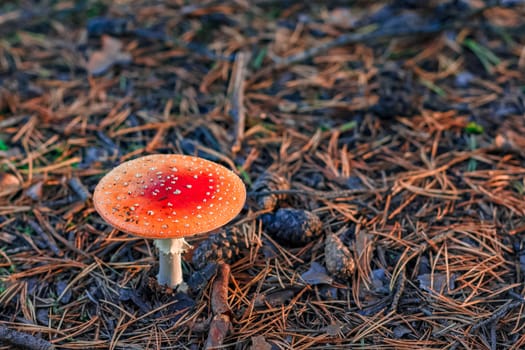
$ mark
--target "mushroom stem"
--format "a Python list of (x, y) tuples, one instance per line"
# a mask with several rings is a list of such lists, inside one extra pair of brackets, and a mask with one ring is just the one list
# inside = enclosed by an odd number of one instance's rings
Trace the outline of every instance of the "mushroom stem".
[(165, 285), (171, 288), (175, 288), (183, 282), (183, 277), (181, 263), (181, 256), (189, 245), (183, 238), (178, 238), (174, 239), (158, 239), (154, 241), (155, 246), (159, 249), (159, 272), (157, 276), (159, 285)]

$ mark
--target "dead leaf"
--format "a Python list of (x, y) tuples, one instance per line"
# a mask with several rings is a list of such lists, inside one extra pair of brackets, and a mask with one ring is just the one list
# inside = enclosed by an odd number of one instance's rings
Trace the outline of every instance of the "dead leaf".
[(306, 283), (310, 285), (327, 284), (332, 284), (333, 280), (327, 273), (325, 268), (320, 264), (316, 262), (312, 262), (310, 269), (301, 275), (301, 277)]
[(373, 254), (374, 249), (374, 245), (373, 236), (367, 232), (369, 230), (361, 229), (356, 233), (355, 250), (356, 257), (356, 262), (359, 266), (358, 267), (358, 271), (362, 272), (363, 276), (371, 276), (371, 262)]
[(43, 190), (43, 181), (39, 181), (28, 188), (25, 192), (26, 195), (33, 200), (36, 201), (40, 200), (42, 198)]
[(521, 154), (522, 156), (525, 155), (524, 148), (525, 150), (525, 137), (521, 134), (512, 130), (503, 130), (502, 132), (497, 134), (494, 140), (494, 144), (496, 147), (505, 151), (512, 151)]
[(21, 184), (18, 178), (15, 176), (11, 174), (7, 173), (0, 173), (0, 197), (12, 194), (19, 190), (21, 188)]
[(405, 326), (401, 325), (396, 327), (393, 329), (393, 334), (396, 339), (399, 339), (407, 335), (412, 333), (412, 330)]
[(339, 335), (341, 331), (342, 327), (343, 326), (339, 323), (341, 322), (336, 322), (334, 323), (333, 323), (324, 327), (323, 331), (326, 332), (327, 335), (334, 337)]
[(324, 18), (326, 22), (337, 26), (345, 29), (349, 29), (354, 27), (359, 19), (359, 17), (355, 15), (351, 9), (347, 8), (343, 8), (339, 7), (341, 8), (336, 8), (330, 11), (323, 13), (322, 17)]
[(290, 301), (295, 295), (294, 290), (289, 289), (283, 290), (268, 294), (262, 294), (256, 295), (254, 303), (255, 307), (264, 307), (268, 304), (272, 307), (287, 305)]
[(132, 57), (130, 53), (122, 51), (122, 42), (119, 40), (106, 35), (102, 36), (102, 50), (93, 52), (89, 59), (86, 67), (89, 73), (95, 75), (102, 74), (115, 64), (126, 64), (132, 61)]
[(250, 350), (271, 350), (272, 348), (271, 344), (268, 343), (262, 335), (258, 335), (260, 336), (255, 336), (251, 337), (252, 344), (250, 348)]
[(488, 18), (491, 24), (498, 27), (517, 27), (522, 23), (522, 19), (518, 11), (514, 9), (508, 8), (494, 7), (484, 11), (484, 15)]
[(439, 294), (443, 294), (448, 285), (448, 291), (455, 289), (455, 275), (450, 276), (450, 281), (447, 277), (447, 274), (443, 273), (436, 273), (432, 274), (424, 274), (417, 276), (418, 281), (419, 281), (421, 289), (422, 289), (428, 292), (438, 292)]

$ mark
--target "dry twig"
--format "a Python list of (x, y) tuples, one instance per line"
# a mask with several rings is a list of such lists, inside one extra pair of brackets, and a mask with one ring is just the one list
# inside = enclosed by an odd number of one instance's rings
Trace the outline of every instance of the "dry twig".
[(0, 325), (0, 342), (4, 342), (8, 343), (13, 346), (20, 347), (24, 349), (33, 350), (49, 350), (54, 349), (53, 345), (49, 342), (41, 338), (25, 333), (14, 330)]
[(208, 337), (205, 345), (205, 349), (213, 349), (220, 348), (223, 344), (224, 339), (230, 330), (230, 309), (228, 305), (228, 288), (230, 272), (230, 265), (223, 263), (219, 264), (217, 276), (213, 283), (211, 301), (212, 311), (214, 315), (211, 322)]
[(239, 52), (236, 56), (232, 70), (230, 84), (228, 90), (228, 94), (230, 97), (230, 104), (229, 113), (234, 122), (234, 132), (235, 138), (232, 147), (232, 152), (235, 154), (240, 151), (242, 142), (244, 137), (245, 122), (246, 114), (244, 104), (244, 95), (247, 66), (250, 56), (247, 52)]

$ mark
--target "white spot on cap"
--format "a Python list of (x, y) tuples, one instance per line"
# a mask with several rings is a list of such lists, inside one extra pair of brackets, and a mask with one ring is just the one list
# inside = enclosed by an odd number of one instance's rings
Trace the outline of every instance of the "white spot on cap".
[(182, 194), (180, 193), (182, 192), (178, 189), (177, 189), (172, 193), (176, 195)]
[(154, 211), (150, 210), (146, 212), (148, 213), (147, 214), (151, 216), (154, 215)]
[(189, 189), (193, 188), (192, 187), (192, 185), (190, 184), (188, 184), (185, 186)]

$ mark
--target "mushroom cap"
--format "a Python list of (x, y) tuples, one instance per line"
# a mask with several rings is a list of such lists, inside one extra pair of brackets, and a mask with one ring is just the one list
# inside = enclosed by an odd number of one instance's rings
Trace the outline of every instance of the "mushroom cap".
[(225, 225), (241, 211), (246, 199), (245, 185), (237, 175), (223, 166), (201, 158), (185, 155), (160, 154), (146, 156), (122, 163), (103, 177), (95, 188), (93, 198), (95, 209), (108, 223), (122, 231), (142, 237), (159, 239), (180, 238), (210, 231)]

